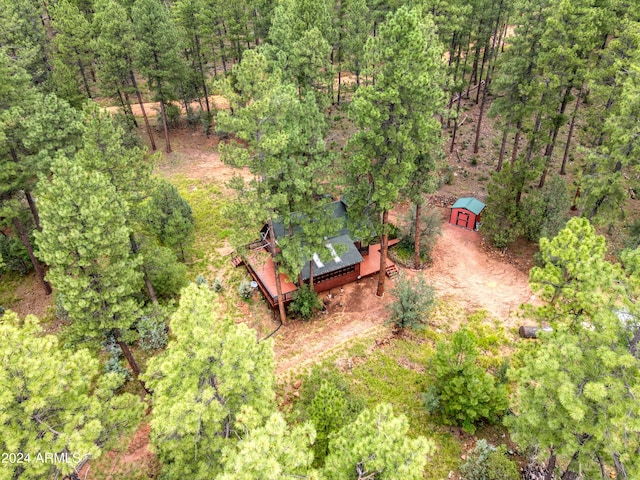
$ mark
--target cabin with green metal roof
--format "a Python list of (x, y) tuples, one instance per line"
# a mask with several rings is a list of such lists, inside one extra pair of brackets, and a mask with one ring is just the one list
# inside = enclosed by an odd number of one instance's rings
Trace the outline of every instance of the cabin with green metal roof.
[[(300, 282), (313, 285), (315, 292), (321, 292), (336, 288), (359, 279), (379, 273), (381, 265), (379, 243), (371, 244), (350, 232), (348, 225), (348, 206), (342, 199), (327, 204), (326, 208), (330, 209), (333, 217), (342, 220), (341, 226), (334, 237), (326, 238), (325, 246), (328, 251), (321, 257), (317, 252), (306, 262), (298, 278), (291, 278), (279, 271), (280, 289), (284, 304), (291, 301), (296, 290), (301, 286)], [(276, 219), (272, 222), (264, 224), (260, 232), (260, 239), (245, 246), (231, 259), (234, 266), (245, 265), (252, 277), (272, 308), (278, 308), (278, 297), (273, 254), (280, 252), (280, 240), (290, 235), (296, 235), (299, 231), (294, 228), (290, 234), (281, 220)], [(393, 279), (399, 273), (392, 260), (386, 259), (385, 274)], [(366, 221), (360, 229), (364, 231), (373, 227)], [(398, 243), (399, 239), (391, 239), (388, 246)], [(271, 225), (275, 239), (275, 244), (271, 243)]]
[(465, 197), (457, 200), (451, 208), (450, 219), (450, 224), (473, 230), (477, 230), (480, 226), (482, 213), (485, 207), (484, 203), (477, 199), (472, 197)]

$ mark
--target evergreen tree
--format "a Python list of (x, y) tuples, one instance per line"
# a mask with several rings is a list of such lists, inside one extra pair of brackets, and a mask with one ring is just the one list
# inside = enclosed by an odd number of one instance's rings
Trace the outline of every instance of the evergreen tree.
[(142, 277), (138, 272), (139, 260), (132, 256), (129, 240), (129, 230), (126, 225), (127, 205), (119, 200), (117, 190), (101, 172), (84, 170), (83, 165), (89, 163), (85, 157), (98, 156), (98, 152), (91, 147), (78, 153), (73, 162), (63, 157), (57, 160), (53, 167), (53, 178), (50, 183), (41, 186), (42, 193), (41, 208), (42, 231), (36, 233), (40, 256), (51, 267), (46, 276), (61, 296), (61, 305), (68, 312), (71, 322), (67, 330), (71, 341), (101, 343), (108, 338), (114, 337), (122, 349), (135, 374), (139, 374), (139, 369), (130, 354), (123, 337), (134, 323), (139, 312), (139, 305), (134, 295), (140, 290)]
[(194, 221), (191, 208), (173, 185), (161, 179), (157, 184), (152, 196), (148, 203), (147, 224), (158, 239), (162, 245), (177, 249), (183, 261), (185, 261), (184, 248), (193, 241)]
[(486, 212), (483, 216), (482, 228), (489, 241), (497, 248), (504, 249), (522, 234), (521, 216), (530, 214), (523, 209), (522, 198), (525, 187), (533, 178), (536, 172), (528, 167), (523, 159), (519, 159), (512, 165), (507, 165), (499, 172), (492, 173), (492, 178), (488, 186), (488, 196), (486, 200)]
[[(269, 38), (273, 47), (271, 56), (287, 78), (295, 82), (299, 93), (303, 94), (311, 90), (317, 90), (331, 69), (330, 60), (334, 35), (333, 22), (330, 9), (327, 0), (285, 0), (274, 9), (271, 27), (269, 33)], [(333, 75), (330, 80), (333, 84)]]
[(430, 154), (433, 136), (437, 136), (439, 125), (433, 114), (440, 108), (443, 96), (440, 86), (442, 63), (442, 51), (436, 38), (432, 21), (427, 17), (423, 18), (419, 10), (402, 7), (381, 26), (379, 36), (367, 43), (367, 56), (372, 76), (376, 78), (375, 84), (360, 88), (354, 97), (350, 111), (355, 123), (359, 130), (352, 138), (349, 145), (353, 153), (349, 169), (349, 187), (352, 191), (352, 212), (375, 219), (376, 231), (381, 240), (380, 274), (377, 295), (382, 296), (384, 292), (388, 239), (387, 225), (389, 212), (407, 185), (410, 176), (416, 169), (416, 161), (421, 154)]
[[(266, 480), (279, 480), (294, 477), (310, 480), (319, 479), (317, 472), (312, 471), (310, 467), (313, 455), (309, 447), (316, 436), (312, 424), (306, 423), (292, 428), (288, 427), (281, 413), (277, 411), (267, 420), (265, 426), (248, 429), (248, 434), (238, 442), (235, 448), (226, 449), (223, 456), (224, 473), (217, 476), (215, 480), (254, 480), (258, 478)], [(245, 419), (243, 425), (249, 423)]]
[[(246, 143), (242, 145), (235, 141), (220, 144), (221, 157), (225, 163), (248, 168), (254, 176), (251, 182), (255, 196), (243, 203), (243, 219), (253, 225), (266, 220), (269, 224), (269, 244), (274, 246), (273, 220), (278, 217), (278, 207), (281, 201), (280, 197), (271, 195), (270, 184), (267, 180), (279, 173), (282, 164), (280, 160), (285, 152), (289, 138), (288, 107), (296, 102), (295, 91), (289, 86), (283, 86), (280, 82), (278, 72), (270, 73), (266, 56), (260, 52), (249, 50), (244, 54), (242, 62), (235, 67), (231, 79), (223, 84), (223, 91), (233, 109), (233, 113), (221, 110), (217, 116), (218, 127), (220, 131), (234, 133), (236, 138)], [(282, 300), (278, 261), (275, 248), (270, 249), (274, 263), (277, 294), (281, 322), (286, 323), (286, 314)]]
[(199, 86), (202, 90), (204, 97), (207, 113), (209, 114), (211, 110), (208, 96), (209, 96), (207, 84), (208, 70), (208, 54), (207, 45), (204, 41), (208, 35), (211, 35), (210, 26), (211, 19), (207, 7), (205, 0), (180, 0), (175, 5), (172, 12), (175, 17), (177, 25), (182, 28), (189, 48), (189, 56), (192, 70), (197, 73)]
[[(151, 441), (163, 465), (164, 474), (172, 478), (185, 477), (196, 479), (209, 479), (222, 472), (221, 453), (227, 448), (233, 448), (236, 440), (245, 436), (245, 427), (239, 422), (250, 415), (253, 425), (260, 425), (275, 409), (273, 345), (268, 341), (256, 343), (255, 332), (243, 324), (235, 324), (230, 318), (223, 316), (214, 300), (214, 295), (206, 285), (191, 284), (182, 293), (179, 307), (171, 321), (171, 329), (174, 336), (163, 354), (150, 360), (145, 378), (154, 392), (154, 408), (151, 423)], [(233, 459), (228, 458), (229, 468), (234, 469)]]
[[(23, 244), (40, 279), (47, 294), (51, 293), (51, 287), (44, 279), (44, 269), (34, 254), (31, 238), (31, 228), (40, 228), (36, 199), (33, 193), (39, 176), (48, 174), (52, 160), (59, 151), (70, 154), (75, 151), (81, 129), (77, 113), (66, 103), (53, 94), (43, 95), (30, 86), (27, 72), (9, 58), (5, 50), (0, 50), (0, 81), (2, 92), (0, 104), (0, 218), (2, 223), (10, 227)], [(30, 210), (31, 220), (24, 212)], [(60, 125), (53, 130), (50, 125)]]
[(17, 65), (29, 74), (33, 86), (51, 87), (50, 81), (53, 68), (50, 40), (50, 35), (47, 31), (44, 18), (48, 17), (41, 3), (30, 0), (0, 0), (0, 44), (6, 51), (11, 58), (15, 59)]
[(374, 478), (382, 480), (402, 479), (415, 480), (423, 478), (424, 469), (426, 465), (427, 455), (433, 448), (432, 444), (423, 437), (413, 439), (407, 438), (408, 422), (405, 416), (396, 417), (391, 406), (387, 404), (380, 404), (372, 410), (368, 409), (363, 410), (355, 421), (341, 429), (330, 441), (330, 452), (326, 459), (323, 475), (328, 480), (341, 480), (347, 478)]
[(171, 152), (167, 121), (166, 103), (176, 98), (176, 88), (183, 72), (183, 67), (179, 53), (179, 37), (175, 26), (171, 20), (166, 6), (158, 0), (135, 0), (131, 13), (137, 45), (136, 60), (139, 67), (155, 94), (155, 98), (160, 104), (161, 115), (165, 137), (165, 152)]
[[(233, 141), (220, 146), (224, 162), (248, 167), (254, 175), (251, 195), (244, 191), (241, 199), (244, 219), (255, 226), (260, 221), (272, 224), (275, 219), (284, 223), (288, 236), (277, 239), (282, 252), (279, 256), (275, 247), (270, 249), (275, 263), (294, 279), (300, 274), (305, 263), (310, 262), (314, 253), (324, 256), (327, 252), (325, 237), (332, 237), (340, 227), (325, 207), (328, 200), (319, 200), (324, 192), (322, 182), (329, 168), (323, 137), (325, 123), (312, 92), (299, 99), (293, 86), (281, 84), (278, 72), (268, 73), (269, 65), (266, 57), (261, 52), (247, 51), (240, 65), (234, 68), (233, 81), (226, 84), (226, 94), (234, 108), (233, 113), (221, 111), (218, 115), (218, 127), (232, 133), (246, 144), (240, 145)], [(279, 276), (275, 275), (282, 322), (286, 320), (281, 299)], [(271, 227), (269, 245), (275, 246), (275, 236)]]
[(341, 34), (341, 43), (340, 47), (347, 67), (356, 77), (356, 87), (360, 86), (361, 78), (361, 74), (366, 65), (365, 60), (365, 48), (366, 42), (370, 35), (372, 28), (372, 22), (371, 13), (368, 8), (366, 0), (348, 0), (341, 2), (342, 13)]
[(562, 178), (556, 175), (541, 191), (532, 191), (524, 197), (521, 210), (517, 213), (525, 236), (528, 240), (537, 242), (541, 237), (553, 238), (564, 226), (569, 217), (569, 211), (571, 204), (566, 183)]
[(134, 73), (133, 58), (135, 48), (133, 27), (128, 17), (126, 9), (115, 0), (98, 0), (92, 26), (95, 31), (95, 48), (98, 55), (98, 66), (102, 90), (110, 96), (117, 94), (124, 108), (129, 110), (129, 116), (134, 117), (129, 105), (128, 96), (129, 88), (136, 95), (145, 123), (146, 130), (150, 140), (152, 151), (156, 150), (155, 141)]
[[(79, 462), (88, 458), (97, 458), (119, 440), (121, 435), (131, 432), (142, 418), (143, 405), (136, 396), (128, 393), (115, 393), (124, 381), (115, 374), (100, 375), (101, 369), (100, 362), (85, 349), (74, 350), (62, 348), (56, 335), (44, 335), (37, 318), (28, 315), (23, 321), (13, 312), (9, 311), (0, 316), (0, 361), (2, 365), (0, 372), (0, 448), (7, 453), (20, 453), (30, 456), (21, 463), (5, 462), (0, 472), (0, 479), (60, 478), (62, 474), (70, 478), (79, 478), (75, 469)], [(44, 460), (44, 454), (57, 454), (61, 459), (66, 455), (69, 460), (56, 462)]]
[(70, 72), (74, 72), (76, 79), (79, 75), (82, 87), (87, 97), (91, 99), (92, 95), (89, 83), (89, 73), (88, 69), (92, 68), (94, 54), (91, 50), (92, 42), (90, 24), (78, 7), (68, 0), (60, 0), (55, 6), (53, 13), (52, 27), (56, 33), (53, 42), (57, 51), (54, 58), (66, 67)]
[[(75, 159), (84, 169), (101, 173), (106, 177), (117, 193), (116, 200), (128, 213), (124, 219), (124, 226), (128, 229), (132, 255), (137, 258), (136, 264), (141, 267), (147, 291), (151, 300), (156, 303), (156, 295), (148, 271), (150, 259), (141, 257), (137, 243), (137, 235), (150, 229), (148, 209), (143, 202), (153, 193), (153, 180), (151, 176), (152, 163), (145, 155), (144, 149), (137, 147), (129, 147), (125, 145), (124, 132), (114, 121), (111, 115), (95, 105), (88, 104), (84, 112), (85, 119), (83, 140), (84, 144), (82, 151)], [(178, 236), (181, 241), (190, 234), (188, 226), (174, 219), (172, 225), (172, 234)], [(173, 265), (167, 265), (169, 270)]]
[(506, 386), (499, 384), (494, 376), (484, 370), (479, 364), (478, 340), (474, 333), (464, 328), (454, 333), (450, 341), (438, 342), (435, 355), (430, 365), (436, 376), (435, 382), (425, 396), (428, 408), (433, 411), (441, 411), (446, 424), (461, 425), (465, 431), (473, 433), (478, 423), (484, 421), (495, 422), (505, 413), (507, 405), (507, 395)]
[(515, 133), (514, 143), (512, 148), (511, 163), (515, 163), (520, 145), (520, 139), (525, 127), (525, 123), (536, 110), (534, 99), (539, 98), (535, 74), (537, 70), (538, 58), (541, 48), (540, 43), (544, 30), (546, 19), (550, 13), (549, 0), (533, 0), (524, 2), (519, 6), (518, 13), (514, 20), (516, 22), (515, 35), (510, 42), (511, 44), (497, 62), (495, 77), (490, 90), (497, 96), (488, 113), (492, 116), (500, 115), (499, 123), (503, 130), (503, 144), (498, 161), (498, 172), (502, 167), (502, 163), (505, 150), (504, 145), (509, 134)]
[(627, 185), (624, 176), (624, 169), (636, 167), (640, 145), (640, 100), (637, 94), (640, 83), (640, 54), (636, 51), (631, 60), (628, 77), (623, 82), (622, 90), (618, 96), (617, 102), (604, 126), (605, 139), (600, 147), (590, 150), (587, 161), (587, 170), (583, 175), (581, 184), (584, 192), (581, 200), (585, 215), (598, 223), (620, 218), (624, 213), (621, 208), (628, 196)]
[(311, 421), (315, 429), (317, 437), (314, 445), (315, 461), (317, 465), (321, 465), (329, 452), (329, 440), (332, 434), (334, 434), (343, 427), (347, 416), (347, 401), (344, 393), (334, 384), (327, 381), (323, 381), (319, 389), (312, 398), (308, 413)]
[(590, 477), (605, 476), (605, 465), (613, 465), (619, 478), (636, 478), (640, 471), (637, 453), (639, 448), (640, 412), (635, 392), (640, 388), (640, 363), (635, 354), (630, 330), (631, 324), (616, 313), (621, 305), (630, 305), (630, 292), (637, 299), (637, 281), (631, 276), (627, 277), (618, 266), (607, 262), (605, 239), (597, 234), (586, 219), (573, 217), (553, 240), (541, 239), (540, 247), (543, 266), (531, 269), (531, 286), (547, 304), (530, 310), (530, 315), (552, 327), (552, 332), (542, 334), (539, 347), (524, 351), (519, 366), (512, 376), (519, 383), (513, 406), (514, 414), (507, 423), (515, 439), (523, 445), (531, 445), (549, 452), (548, 471), (554, 472), (557, 458), (563, 459), (563, 478), (574, 472), (582, 472)]

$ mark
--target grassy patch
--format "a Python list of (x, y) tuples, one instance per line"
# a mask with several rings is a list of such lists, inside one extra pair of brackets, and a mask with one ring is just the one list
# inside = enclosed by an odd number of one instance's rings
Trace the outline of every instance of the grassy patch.
[(16, 272), (10, 272), (5, 273), (1, 276), (0, 287), (0, 305), (6, 309), (11, 308), (19, 299), (15, 294), (16, 290), (23, 280), (23, 277)]
[(400, 339), (393, 341), (387, 348), (377, 350), (362, 364), (353, 369), (352, 374), (347, 377), (355, 394), (365, 397), (369, 407), (384, 401), (392, 404), (396, 413), (406, 415), (410, 425), (410, 436), (423, 435), (432, 440), (436, 446), (434, 457), (428, 465), (425, 479), (438, 479), (447, 478), (450, 471), (458, 469), (461, 450), (461, 444), (443, 427), (435, 423), (433, 418), (426, 412), (422, 402), (422, 393), (427, 389), (430, 379), (424, 368), (434, 351), (433, 346), (429, 343)]
[(219, 268), (223, 266), (227, 258), (217, 253), (215, 249), (225, 247), (227, 239), (233, 231), (233, 222), (224, 213), (230, 201), (222, 195), (221, 188), (214, 183), (207, 183), (201, 180), (189, 179), (182, 176), (177, 176), (170, 179), (191, 206), (195, 224), (195, 239), (187, 254), (190, 260), (187, 265), (189, 277), (194, 277), (198, 274), (207, 271), (209, 265)]

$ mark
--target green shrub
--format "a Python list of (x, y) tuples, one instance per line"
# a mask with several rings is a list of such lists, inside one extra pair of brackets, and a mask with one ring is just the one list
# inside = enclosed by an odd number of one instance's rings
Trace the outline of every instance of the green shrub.
[(26, 250), (20, 241), (15, 238), (0, 233), (0, 275), (6, 271), (15, 271), (23, 275), (27, 273), (32, 267)]
[(392, 223), (388, 223), (387, 226), (388, 239), (393, 239), (397, 238), (401, 235), (401, 231), (399, 227)]
[(447, 167), (444, 171), (441, 177), (441, 182), (442, 184), (451, 185), (453, 182), (455, 176), (454, 175), (453, 167), (449, 166), (447, 166)]
[[(167, 124), (168, 128), (175, 128), (179, 126), (179, 122), (181, 114), (180, 107), (172, 103), (165, 103), (165, 111), (167, 119)], [(158, 114), (157, 124), (162, 126), (162, 120), (161, 113)]]
[(322, 307), (322, 302), (316, 292), (308, 285), (304, 284), (294, 293), (292, 302), (290, 303), (288, 308), (290, 312), (298, 316), (304, 320), (310, 320)]
[(201, 124), (204, 132), (207, 137), (209, 137), (211, 133), (213, 125), (214, 113), (213, 111), (207, 112), (206, 111), (201, 113), (200, 120)]
[(304, 379), (300, 392), (300, 396), (295, 405), (292, 417), (295, 421), (302, 422), (311, 421), (315, 426), (317, 433), (317, 439), (314, 445), (314, 466), (322, 467), (328, 448), (328, 442), (331, 434), (339, 430), (345, 425), (354, 420), (365, 407), (365, 400), (359, 396), (355, 396), (349, 389), (347, 380), (341, 372), (331, 364), (321, 364), (313, 367), (308, 377)]
[(390, 315), (389, 322), (394, 324), (397, 328), (402, 329), (410, 328), (416, 330), (425, 328), (424, 319), (425, 321), (435, 302), (434, 289), (426, 283), (422, 277), (418, 277), (411, 279), (402, 274), (391, 291), (396, 299), (389, 306)]
[(105, 364), (105, 369), (106, 373), (114, 373), (126, 380), (129, 379), (130, 375), (129, 371), (124, 365), (122, 358), (123, 354), (121, 349), (119, 345), (112, 339), (108, 343), (107, 341), (106, 349), (109, 354), (109, 358)]
[(211, 285), (212, 290), (217, 293), (221, 292), (224, 288), (224, 286), (221, 279), (217, 278), (215, 278)]
[(435, 373), (435, 382), (424, 397), (426, 408), (432, 413), (441, 412), (445, 424), (459, 425), (469, 433), (475, 432), (476, 426), (481, 421), (496, 422), (507, 409), (507, 395), (506, 386), (498, 383), (494, 377), (477, 364), (478, 351), (477, 338), (473, 333), (463, 328), (453, 334), (451, 340), (438, 342), (430, 370)]
[(250, 282), (245, 280), (244, 280), (239, 284), (238, 288), (238, 292), (241, 298), (245, 299), (249, 299), (252, 295), (253, 289)]
[(519, 480), (520, 477), (516, 463), (506, 457), (506, 448), (503, 444), (497, 448), (486, 441), (486, 440), (482, 439), (477, 442), (476, 446), (461, 469), (461, 480)]
[(146, 315), (140, 318), (137, 323), (137, 328), (139, 335), (139, 345), (143, 350), (148, 352), (164, 348), (167, 344), (168, 338), (167, 326), (161, 311), (156, 315)]
[(166, 298), (176, 296), (187, 283), (186, 272), (186, 266), (179, 262), (175, 252), (169, 247), (161, 246), (151, 240), (143, 243), (141, 250), (144, 260), (144, 267), (157, 296)]

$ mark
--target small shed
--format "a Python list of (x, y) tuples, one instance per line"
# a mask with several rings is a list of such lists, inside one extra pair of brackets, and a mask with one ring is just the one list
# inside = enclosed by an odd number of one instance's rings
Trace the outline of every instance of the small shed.
[(476, 230), (481, 222), (481, 214), (485, 207), (484, 203), (472, 197), (467, 197), (458, 199), (451, 208), (450, 220), (450, 224), (470, 229)]

